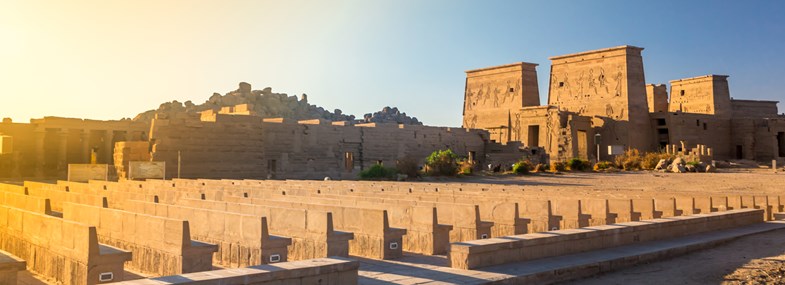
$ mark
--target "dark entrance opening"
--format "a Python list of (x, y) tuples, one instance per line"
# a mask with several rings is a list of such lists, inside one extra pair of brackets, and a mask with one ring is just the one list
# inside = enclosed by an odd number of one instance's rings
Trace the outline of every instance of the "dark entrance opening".
[(537, 147), (539, 142), (539, 125), (532, 125), (528, 127), (528, 140), (527, 142), (528, 146), (533, 147)]
[(736, 159), (743, 159), (743, 146), (741, 145), (736, 145)]
[(785, 132), (778, 132), (777, 138), (778, 148), (778, 156), (781, 157), (785, 157)]

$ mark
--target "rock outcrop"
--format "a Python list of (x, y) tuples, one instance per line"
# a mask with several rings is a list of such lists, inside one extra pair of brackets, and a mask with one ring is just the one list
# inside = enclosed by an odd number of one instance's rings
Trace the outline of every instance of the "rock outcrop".
[(284, 93), (273, 93), (270, 87), (254, 91), (249, 83), (241, 82), (238, 89), (222, 95), (216, 92), (204, 103), (197, 105), (190, 101), (182, 103), (177, 101), (167, 102), (160, 105), (158, 109), (146, 111), (137, 115), (133, 120), (138, 121), (149, 122), (158, 114), (168, 118), (176, 117), (181, 114), (196, 113), (208, 110), (218, 111), (222, 108), (234, 106), (241, 104), (248, 104), (251, 108), (250, 113), (265, 118), (283, 118), (299, 120), (316, 119), (324, 119), (332, 121), (371, 122), (384, 123), (391, 122), (405, 124), (423, 125), (417, 119), (400, 112), (395, 108), (385, 107), (379, 112), (368, 114), (361, 120), (356, 120), (355, 116), (344, 114), (339, 108), (331, 112), (319, 106), (308, 104), (307, 94), (302, 94), (299, 99), (295, 96), (290, 96)]
[(422, 125), (416, 117), (409, 117), (405, 112), (403, 113), (400, 112), (397, 107), (393, 107), (386, 106), (382, 110), (378, 112), (365, 114), (363, 118), (365, 122), (372, 123), (384, 123), (386, 122), (391, 123), (393, 122), (401, 124), (414, 125)]

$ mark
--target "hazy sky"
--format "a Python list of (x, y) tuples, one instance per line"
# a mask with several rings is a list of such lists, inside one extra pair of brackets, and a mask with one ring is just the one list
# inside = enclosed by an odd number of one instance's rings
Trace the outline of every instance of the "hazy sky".
[(214, 91), (223, 94), (236, 88), (239, 81), (251, 82), (255, 90), (270, 86), (274, 91), (292, 95), (309, 94), (309, 103), (359, 116), (392, 105), (430, 125), (460, 126), (465, 70), (522, 61), (538, 63), (541, 102), (546, 103), (550, 56), (628, 44), (642, 47), (647, 83), (665, 83), (674, 79), (710, 74), (728, 74), (732, 97), (785, 101), (785, 1), (437, 1), (433, 0), (283, 1), (76, 1), (0, 0), (0, 116), (24, 122), (32, 117), (57, 116), (102, 119), (127, 118), (171, 100), (205, 102)]

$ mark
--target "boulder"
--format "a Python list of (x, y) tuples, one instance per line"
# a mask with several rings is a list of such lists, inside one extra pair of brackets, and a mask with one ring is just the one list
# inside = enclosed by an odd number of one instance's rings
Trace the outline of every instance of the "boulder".
[(676, 165), (684, 165), (686, 163), (681, 157), (677, 157), (676, 160), (675, 158), (671, 164)]
[(705, 169), (705, 172), (709, 173), (716, 172), (716, 168), (715, 167), (711, 165), (707, 165)]
[(674, 164), (673, 172), (678, 173), (686, 173), (687, 171), (685, 167), (683, 165), (679, 164)]
[(687, 172), (697, 172), (697, 170), (696, 166), (691, 164), (688, 164), (685, 166), (684, 167)]
[(662, 170), (666, 168), (667, 168), (668, 164), (666, 159), (661, 159), (657, 164), (655, 168), (655, 170)]

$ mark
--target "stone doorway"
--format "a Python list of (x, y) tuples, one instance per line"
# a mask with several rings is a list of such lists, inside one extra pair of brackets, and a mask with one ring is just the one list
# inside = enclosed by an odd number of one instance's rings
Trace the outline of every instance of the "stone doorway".
[(578, 157), (579, 158), (583, 160), (588, 160), (588, 149), (587, 132), (585, 131), (578, 131), (577, 133)]
[(539, 132), (540, 128), (539, 125), (532, 125), (528, 127), (528, 133), (527, 146), (533, 147), (537, 147), (539, 142)]

